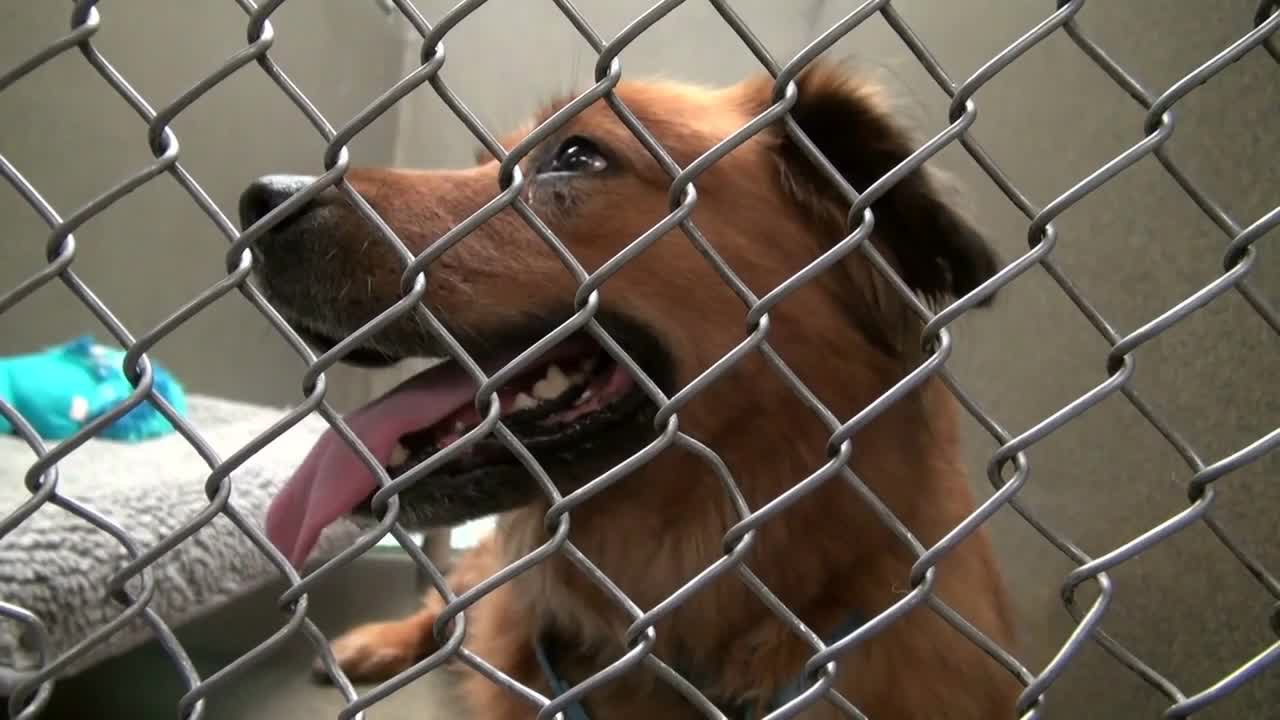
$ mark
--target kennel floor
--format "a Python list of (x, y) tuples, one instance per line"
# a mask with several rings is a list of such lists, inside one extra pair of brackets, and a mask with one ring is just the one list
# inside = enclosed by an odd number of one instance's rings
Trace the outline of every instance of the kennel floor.
[[(76, 720), (91, 718), (145, 720), (173, 720), (182, 689), (179, 678), (159, 646), (152, 643), (58, 683), (43, 719)], [(344, 704), (336, 688), (315, 684), (308, 673), (313, 654), (309, 643), (297, 634), (281, 650), (213, 695), (205, 713), (206, 720), (312, 720), (335, 717)], [(311, 597), (309, 615), (330, 638), (357, 623), (393, 617), (417, 607), (421, 597), (414, 567), (401, 551), (388, 549), (365, 555), (320, 583)], [(284, 617), (274, 606), (283, 587), (267, 587), (176, 631), (203, 678), (266, 639), (281, 626)], [(451, 692), (452, 675), (440, 670), (412, 683), (367, 711), (370, 720), (442, 720), (462, 717)]]

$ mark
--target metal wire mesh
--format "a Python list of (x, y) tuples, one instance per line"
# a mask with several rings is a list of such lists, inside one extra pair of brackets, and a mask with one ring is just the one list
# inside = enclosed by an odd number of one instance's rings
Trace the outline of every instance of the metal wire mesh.
[[(208, 75), (159, 110), (152, 107), (93, 45), (106, 11), (82, 0), (71, 11), (69, 32), (0, 77), (0, 92), (63, 53), (77, 53), (140, 117), (154, 161), (67, 215), (50, 205), (19, 169), (0, 156), (0, 174), (49, 225), (46, 266), (0, 296), (1, 315), (47, 284), (60, 282), (127, 351), (124, 370), (136, 389), (126, 402), (52, 449), (9, 404), (0, 409), (37, 457), (24, 478), (32, 497), (0, 521), (0, 538), (49, 505), (80, 517), (116, 540), (128, 557), (107, 588), (120, 609), (117, 618), (55, 657), (46, 645), (45, 618), (0, 600), (0, 614), (27, 627), (43, 662), (9, 701), (11, 717), (34, 718), (48, 702), (54, 682), (68, 665), (135, 619), (145, 620), (186, 684), (178, 710), (183, 717), (202, 717), (209, 694), (268, 659), (294, 634), (309, 637), (348, 704), (339, 717), (356, 717), (393, 692), (451, 659), (461, 661), (529, 702), (539, 718), (554, 718), (572, 702), (637, 665), (648, 665), (711, 718), (725, 716), (653, 654), (657, 622), (694, 592), (726, 573), (734, 573), (814, 650), (806, 668), (807, 690), (769, 717), (790, 717), (823, 700), (853, 718), (862, 714), (831, 687), (838, 658), (918, 606), (927, 606), (994, 657), (1025, 686), (1015, 710), (1023, 719), (1040, 716), (1043, 695), (1091, 640), (1169, 699), (1165, 718), (1187, 717), (1221, 699), (1280, 659), (1278, 641), (1208, 687), (1181, 688), (1099, 627), (1114, 594), (1108, 571), (1194, 524), (1204, 524), (1256, 578), (1263, 592), (1280, 602), (1280, 581), (1239, 546), (1209, 513), (1221, 478), (1277, 447), (1279, 428), (1225, 457), (1206, 461), (1133, 388), (1134, 352), (1224, 293), (1238, 293), (1274, 333), (1280, 334), (1280, 315), (1248, 281), (1259, 254), (1254, 242), (1280, 224), (1280, 205), (1244, 227), (1199, 187), (1166, 151), (1178, 102), (1250, 51), (1267, 52), (1280, 63), (1280, 3), (1264, 0), (1238, 40), (1160, 93), (1150, 91), (1085, 34), (1076, 22), (1084, 0), (1057, 3), (1036, 26), (957, 83), (888, 0), (865, 1), (785, 63), (772, 56), (727, 0), (708, 0), (775, 81), (772, 106), (687, 167), (678, 166), (614, 91), (623, 74), (620, 52), (686, 0), (659, 1), (612, 38), (602, 38), (569, 0), (553, 3), (596, 52), (595, 83), (507, 153), (439, 74), (447, 62), (443, 42), (451, 30), (487, 0), (465, 0), (432, 24), (407, 0), (392, 3), (422, 38), (420, 65), (339, 129), (332, 126), (272, 59), (272, 15), (284, 1), (236, 1), (247, 17), (247, 44)], [(795, 77), (817, 57), (859, 25), (879, 16), (951, 99), (946, 127), (860, 195), (834, 172), (830, 178), (852, 202), (846, 239), (762, 298), (753, 294), (713, 249), (690, 218), (699, 176), (738, 145), (777, 122), (821, 168), (827, 165), (787, 112), (796, 103)], [(1117, 331), (1080, 292), (1055, 259), (1056, 218), (1129, 167), (1152, 155), (1187, 196), (1223, 233), (1222, 275), (1130, 333)], [(977, 116), (976, 92), (1046, 38), (1062, 32), (1146, 112), (1140, 139), (1066, 191), (1041, 206), (1021, 192), (970, 133)], [(1109, 552), (1093, 558), (1019, 503), (1029, 470), (1027, 450), (1105, 399), (1124, 396), (1190, 468), (1186, 509)], [(826, 481), (848, 482), (916, 557), (908, 593), (857, 631), (829, 646), (807, 627), (741, 562), (760, 525)], [(672, 445), (694, 452), (720, 478), (741, 518), (724, 536), (724, 557), (647, 612), (630, 600), (567, 538), (570, 513)], [(1033, 267), (1042, 267), (1109, 346), (1106, 380), (1022, 432), (1013, 433), (987, 414), (945, 366), (954, 344), (950, 325), (983, 300)], [(928, 352), (922, 364), (873, 404), (851, 418), (838, 418), (820, 403), (769, 345), (770, 309), (821, 271), (853, 252), (863, 253), (926, 324), (921, 341)], [(923, 305), (868, 242), (872, 201), (941, 150), (959, 143), (1027, 221), (1027, 250), (987, 282), (936, 314)], [(635, 375), (660, 408), (654, 423), (660, 434), (651, 446), (564, 498), (533, 457), (501, 422), (496, 390), (550, 347), (577, 331), (586, 331)], [(405, 262), (402, 300), (319, 358), (252, 285), (249, 244), (302, 204), (331, 186), (341, 191)], [(386, 324), (412, 313), (480, 384), (476, 402), (486, 419), (463, 439), (405, 477), (389, 478), (326, 400), (326, 371)], [(533, 147), (598, 99), (605, 101), (671, 177), (669, 214), (596, 271), (589, 274), (519, 197), (525, 180), (518, 164)], [(301, 382), (306, 399), (253, 441), (223, 458), (154, 391), (149, 350), (202, 310), (233, 292), (255, 307), (308, 365)], [(496, 373), (488, 376), (420, 301), (428, 265), (485, 221), (507, 208), (516, 211), (562, 260), (578, 282), (573, 318)], [(427, 84), (486, 149), (501, 161), (498, 198), (414, 257), (346, 180), (349, 141), (409, 93)], [(929, 377), (939, 377), (999, 445), (986, 466), (995, 491), (969, 518), (933, 547), (923, 547), (847, 466), (856, 432)], [(326, 141), (323, 176), (244, 232), (239, 232), (183, 166), (173, 120), (227, 77), (255, 63)], [(554, 553), (562, 553), (631, 616), (626, 654), (553, 701), (522, 685), (462, 646), (466, 610), (487, 593)], [(552, 497), (545, 544), (466, 593), (457, 596), (397, 522), (399, 490), (490, 434), (506, 445)], [(147, 331), (127, 329), (76, 272), (76, 230), (135, 189), (167, 173), (228, 240), (225, 276)], [(307, 577), (302, 579), (231, 500), (233, 473), (255, 453), (311, 413), (319, 413), (353, 447), (380, 480), (378, 527)], [(749, 331), (738, 346), (671, 397), (665, 396), (595, 319), (603, 282), (657, 239), (678, 228), (743, 302)], [(980, 633), (932, 593), (933, 568), (942, 557), (1004, 506), (1013, 509), (1075, 565), (1060, 590), (1077, 627), (1046, 666), (1031, 669)], [(448, 601), (439, 626), (458, 620), (441, 649), (392, 680), (360, 696), (337, 668), (323, 634), (307, 616), (308, 594), (318, 580), (367, 551), (390, 532)], [(291, 587), (278, 599), (286, 620), (270, 638), (212, 675), (201, 677), (166, 622), (148, 606), (158, 581), (149, 566), (218, 516), (228, 518), (275, 566)], [(159, 408), (208, 466), (208, 508), (162, 541), (144, 549), (118, 524), (58, 490), (58, 462), (145, 399)], [(680, 431), (679, 412), (687, 402), (750, 353), (759, 353), (829, 429), (831, 460), (764, 507), (749, 508), (727, 467), (712, 450)], [(1093, 602), (1080, 603), (1076, 592), (1087, 583), (1098, 592)]]

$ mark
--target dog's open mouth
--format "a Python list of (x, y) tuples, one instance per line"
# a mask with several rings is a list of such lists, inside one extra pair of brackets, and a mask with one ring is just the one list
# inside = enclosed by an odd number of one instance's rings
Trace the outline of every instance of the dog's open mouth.
[[(653, 434), (647, 421), (654, 407), (629, 373), (589, 337), (580, 333), (552, 348), (495, 393), (503, 423), (541, 463), (558, 467), (622, 447), (636, 447)], [(478, 385), (457, 363), (449, 362), (430, 368), (343, 419), (392, 478), (409, 471), (462, 439), (485, 420), (489, 407), (478, 410), (474, 399)], [(324, 528), (345, 515), (368, 513), (372, 496), (379, 487), (375, 476), (336, 431), (328, 430), (272, 503), (266, 522), (267, 536), (296, 567), (303, 564)], [(518, 507), (535, 499), (540, 491), (532, 477), (495, 433), (455, 450), (454, 456), (400, 493), (403, 522), (448, 525)], [(486, 373), (496, 372), (516, 355), (499, 353), (492, 357), (477, 359)]]

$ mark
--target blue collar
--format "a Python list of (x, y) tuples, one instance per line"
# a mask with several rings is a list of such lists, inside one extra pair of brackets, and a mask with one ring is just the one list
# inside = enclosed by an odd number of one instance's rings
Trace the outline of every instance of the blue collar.
[[(549, 685), (551, 698), (557, 698), (571, 688), (558, 673), (556, 667), (559, 650), (558, 638), (553, 634), (544, 632), (535, 637), (534, 648), (536, 658)], [(773, 695), (764, 709), (766, 713), (774, 711), (802, 694), (808, 686), (803, 677), (797, 677)], [(841, 640), (862, 625), (862, 618), (855, 612), (823, 640), (829, 645)], [(581, 702), (575, 702), (564, 709), (564, 720), (591, 720)], [(744, 703), (737, 706), (727, 716), (736, 720), (754, 720), (756, 715), (752, 707)]]

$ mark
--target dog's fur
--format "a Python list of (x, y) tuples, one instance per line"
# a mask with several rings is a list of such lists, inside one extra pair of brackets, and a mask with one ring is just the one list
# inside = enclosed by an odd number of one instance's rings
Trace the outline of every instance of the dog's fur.
[[(722, 556), (724, 533), (739, 520), (718, 477), (701, 457), (671, 448), (571, 513), (571, 541), (642, 609), (650, 609)], [(694, 221), (715, 249), (758, 296), (776, 287), (844, 236), (847, 202), (776, 124), (698, 176)], [(914, 557), (845, 481), (836, 476), (763, 525), (745, 559), (753, 572), (817, 634), (828, 634), (852, 613), (871, 618), (906, 595)], [(857, 251), (797, 290), (770, 312), (770, 345), (839, 419), (852, 417), (920, 363), (920, 321), (890, 285)], [(1018, 686), (1009, 673), (927, 607), (916, 607), (841, 658), (836, 687), (874, 720), (1010, 718)], [(752, 509), (759, 508), (826, 463), (829, 431), (758, 352), (752, 352), (679, 411), (680, 428), (722, 456)], [(430, 265), (426, 301), (469, 348), (484, 348), (488, 336), (567, 317), (577, 284), (542, 241), (508, 208)], [(551, 626), (571, 646), (561, 671), (574, 684), (620, 657), (629, 617), (558, 553), (487, 595), (467, 612), (466, 646), (504, 673), (546, 694), (531, 642), (535, 632)], [(590, 272), (667, 215), (670, 178), (600, 101), (539, 147), (550, 151), (570, 135), (588, 136), (609, 154), (610, 170), (599, 176), (541, 182), (534, 171), (541, 149), (522, 168), (529, 183), (523, 197)], [(932, 378), (856, 434), (850, 466), (927, 547), (972, 513), (974, 503), (962, 465), (954, 399)], [(730, 572), (692, 596), (657, 625), (657, 656), (699, 671), (701, 690), (717, 702), (764, 701), (800, 674), (812, 651)], [(601, 308), (632, 319), (652, 332), (670, 357), (673, 390), (681, 388), (746, 337), (744, 306), (682, 233), (674, 230), (629, 263), (601, 289)], [(263, 266), (269, 294), (293, 320), (333, 333), (351, 331), (400, 298), (402, 264), (349, 209), (323, 219), (324, 245), (258, 249), (284, 260)], [(950, 205), (935, 173), (913, 172), (876, 202), (874, 240), (908, 285), (929, 301), (964, 295), (993, 274), (997, 261), (972, 226)], [(835, 65), (804, 72), (792, 117), (855, 188), (862, 191), (917, 147), (895, 121), (878, 85)], [(498, 194), (498, 162), (455, 171), (352, 170), (347, 179), (416, 254)], [(683, 167), (769, 106), (772, 80), (760, 77), (720, 90), (670, 83), (623, 83), (616, 93)], [(987, 538), (979, 531), (957, 546), (937, 568), (936, 594), (1002, 647), (1013, 643), (1011, 612)], [(333, 645), (344, 671), (360, 681), (390, 677), (437, 648), (431, 629), (443, 603), (434, 591), (411, 618), (357, 627)], [(456, 592), (472, 586), (545, 542), (544, 501), (502, 515), (497, 533), (459, 559), (449, 579)], [(642, 666), (587, 696), (586, 705), (595, 718), (694, 718), (702, 715)], [(460, 693), (476, 719), (533, 717), (533, 705), (468, 670)], [(431, 348), (420, 327), (408, 322), (389, 326), (373, 343), (393, 355), (427, 354)], [(820, 700), (802, 718), (836, 717), (836, 710)]]

